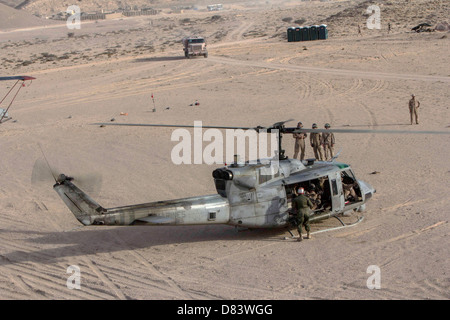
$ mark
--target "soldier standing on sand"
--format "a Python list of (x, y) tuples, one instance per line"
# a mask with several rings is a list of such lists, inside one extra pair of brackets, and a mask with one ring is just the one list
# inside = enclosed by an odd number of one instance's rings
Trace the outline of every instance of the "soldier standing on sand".
[(310, 234), (309, 213), (310, 209), (313, 205), (309, 198), (305, 196), (304, 188), (300, 187), (297, 191), (298, 196), (292, 200), (292, 206), (296, 220), (299, 236), (298, 241), (302, 241), (302, 226), (304, 225), (307, 232), (306, 240), (311, 238)]
[[(320, 133), (316, 132), (314, 132), (310, 134), (310, 142), (311, 146), (313, 149), (315, 157), (318, 160), (323, 161), (323, 155), (321, 147), (321, 137)], [(317, 124), (313, 122), (312, 129), (317, 129)]]
[[(418, 122), (418, 108), (420, 107), (420, 103), (419, 101), (416, 101), (415, 96), (416, 95), (412, 94), (412, 98), (409, 101), (409, 106), (410, 118), (411, 126), (413, 123), (413, 117), (414, 115), (416, 124), (420, 124)], [(417, 104), (415, 103), (417, 102)]]
[[(305, 140), (307, 136), (307, 134), (305, 133), (294, 133), (293, 136), (296, 140), (295, 141), (294, 155), (293, 158), (296, 159), (298, 159), (297, 158), (299, 151), (301, 151), (300, 160), (304, 160), (305, 154)], [(304, 127), (303, 126), (302, 122), (298, 122), (297, 127), (298, 128), (300, 129)]]
[[(322, 132), (322, 143), (324, 151), (326, 161), (331, 160), (334, 156), (334, 151), (333, 153), (335, 141), (334, 134), (331, 132)], [(327, 123), (325, 125), (325, 129), (329, 129), (331, 124)], [(330, 154), (330, 158), (328, 158), (328, 154)]]

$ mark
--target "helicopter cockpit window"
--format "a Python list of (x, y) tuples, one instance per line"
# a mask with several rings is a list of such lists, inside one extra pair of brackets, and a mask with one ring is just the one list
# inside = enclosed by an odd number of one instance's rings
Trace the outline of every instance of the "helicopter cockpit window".
[(357, 182), (353, 174), (350, 170), (345, 170), (341, 172), (341, 174), (342, 184), (344, 192), (345, 205), (348, 205), (362, 200), (361, 195), (361, 191)]
[(341, 174), (342, 182), (345, 184), (353, 184), (355, 181), (355, 179), (352, 172), (349, 170), (344, 170), (346, 171), (342, 171)]
[(265, 183), (266, 182), (272, 179), (272, 175), (267, 175), (260, 173), (259, 178), (259, 184)]
[(337, 195), (338, 193), (338, 189), (336, 179), (332, 179), (331, 181), (332, 185), (332, 189), (333, 195)]
[(278, 170), (272, 170), (274, 172), (271, 172), (271, 169), (273, 168), (261, 168), (259, 171), (259, 184), (261, 184), (269, 181), (280, 176), (280, 171)]

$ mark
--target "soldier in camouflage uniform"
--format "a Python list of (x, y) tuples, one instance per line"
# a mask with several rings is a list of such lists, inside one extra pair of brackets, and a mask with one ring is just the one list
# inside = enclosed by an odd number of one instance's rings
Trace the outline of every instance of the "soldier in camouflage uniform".
[[(318, 160), (323, 161), (323, 155), (321, 145), (321, 137), (320, 133), (316, 132), (310, 134), (310, 142), (311, 146), (313, 149), (315, 157)], [(315, 122), (312, 126), (312, 129), (317, 129), (317, 125)]]
[[(418, 109), (420, 106), (420, 102), (415, 100), (415, 96), (416, 95), (412, 94), (412, 98), (409, 100), (409, 104), (410, 118), (411, 126), (413, 123), (413, 116), (414, 116), (416, 124), (420, 124), (418, 122)], [(416, 106), (416, 101), (417, 103), (417, 105)]]
[[(331, 132), (322, 132), (322, 144), (324, 151), (325, 156), (325, 160), (331, 160), (334, 156), (334, 147), (335, 141), (334, 134)], [(326, 123), (325, 125), (325, 129), (329, 129), (330, 128), (330, 124)], [(328, 154), (330, 154), (330, 158), (328, 158)]]
[(304, 225), (307, 233), (306, 239), (311, 239), (310, 233), (309, 216), (309, 212), (313, 205), (309, 198), (305, 196), (304, 188), (298, 188), (298, 196), (292, 200), (292, 206), (296, 219), (297, 224), (297, 228), (299, 235), (298, 241), (302, 241), (302, 225)]
[(321, 201), (321, 195), (317, 192), (316, 187), (314, 184), (312, 184), (308, 187), (310, 188), (306, 191), (305, 190), (305, 195), (310, 199), (313, 205), (314, 206), (310, 209), (314, 210), (320, 207)]
[[(299, 153), (299, 151), (301, 151), (300, 158), (300, 160), (304, 160), (305, 154), (305, 140), (307, 136), (307, 134), (305, 133), (294, 133), (293, 136), (296, 140), (295, 141), (295, 145), (294, 154), (293, 158), (296, 159)], [(297, 128), (301, 129), (303, 126), (302, 122), (298, 122)]]

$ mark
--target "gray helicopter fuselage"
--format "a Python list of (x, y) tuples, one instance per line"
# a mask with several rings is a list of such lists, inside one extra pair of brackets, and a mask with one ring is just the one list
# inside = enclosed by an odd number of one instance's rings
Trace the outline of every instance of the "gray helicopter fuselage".
[[(228, 224), (253, 228), (285, 226), (288, 222), (291, 211), (291, 201), (295, 196), (294, 191), (299, 187), (304, 187), (306, 191), (314, 183), (322, 183), (321, 193), (326, 195), (322, 199), (322, 205), (311, 212), (310, 220), (317, 220), (353, 210), (364, 210), (364, 203), (372, 196), (375, 191), (369, 184), (356, 179), (349, 165), (335, 162), (316, 162), (312, 160), (302, 162), (295, 159), (287, 159), (268, 164), (249, 164), (241, 165), (235, 164), (231, 166), (215, 170), (214, 175), (217, 192), (228, 199), (230, 210), (230, 220)], [(354, 186), (356, 197), (347, 202), (345, 196), (343, 176), (351, 180)]]
[[(300, 161), (293, 158), (277, 161), (268, 160), (251, 163), (237, 163), (214, 170), (213, 177), (218, 194), (155, 202), (104, 209), (68, 179), (61, 179), (53, 187), (79, 221), (86, 225), (185, 225), (208, 224), (226, 224), (251, 228), (269, 228), (286, 226), (289, 222), (291, 201), (294, 196), (293, 191), (301, 185), (307, 189), (314, 184), (319, 184), (323, 195), (321, 207), (315, 208), (311, 215), (312, 221), (328, 217), (352, 210), (362, 210), (366, 201), (375, 191), (370, 185), (355, 178), (349, 165), (333, 162)], [(345, 202), (342, 178), (344, 175), (354, 183), (357, 195), (353, 201)]]

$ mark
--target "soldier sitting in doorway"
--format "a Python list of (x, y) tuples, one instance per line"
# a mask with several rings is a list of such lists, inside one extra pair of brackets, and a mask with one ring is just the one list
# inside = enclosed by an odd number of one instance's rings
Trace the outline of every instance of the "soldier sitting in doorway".
[(354, 188), (355, 186), (355, 182), (352, 178), (347, 176), (342, 173), (341, 172), (342, 187), (343, 185), (344, 195), (344, 200), (350, 202), (357, 202), (359, 199), (356, 192)]
[(312, 210), (316, 210), (316, 209), (320, 208), (321, 204), (321, 195), (317, 189), (315, 185), (312, 182), (306, 190), (306, 196), (310, 199), (313, 204)]

